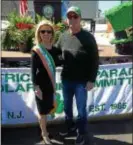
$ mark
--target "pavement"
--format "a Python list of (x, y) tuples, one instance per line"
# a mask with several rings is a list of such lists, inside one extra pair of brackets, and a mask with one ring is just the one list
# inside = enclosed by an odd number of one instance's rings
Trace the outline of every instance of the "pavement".
[[(89, 139), (91, 139), (90, 143), (85, 144), (88, 145), (131, 145), (133, 144), (132, 142), (133, 128), (132, 119), (123, 119), (121, 120), (112, 120), (89, 122), (89, 128), (90, 134)], [(1, 138), (1, 145), (35, 145), (44, 144), (42, 138), (41, 139), (40, 129), (38, 125), (30, 127), (12, 128), (2, 128), (1, 133), (2, 133)], [(52, 139), (53, 145), (57, 145), (65, 143), (63, 144), (65, 145), (74, 145), (76, 137), (76, 135), (70, 136), (67, 138), (61, 138), (58, 134), (59, 131), (63, 130), (64, 126), (65, 125), (61, 123), (59, 124), (49, 124), (48, 126), (48, 130), (53, 137)], [(93, 140), (93, 144), (92, 142)]]

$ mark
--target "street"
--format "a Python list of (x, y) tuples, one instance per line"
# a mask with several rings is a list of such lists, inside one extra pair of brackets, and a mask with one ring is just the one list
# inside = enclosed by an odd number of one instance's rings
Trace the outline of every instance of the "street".
[[(89, 122), (89, 127), (92, 137), (90, 138), (94, 141), (94, 145), (132, 145), (132, 128), (133, 130), (132, 123), (132, 119), (127, 119), (123, 120), (115, 120), (101, 121)], [(8, 128), (2, 128), (1, 132), (2, 132), (1, 144), (4, 145), (36, 145), (43, 144), (42, 138), (41, 138), (39, 126), (32, 126), (34, 127)], [(50, 133), (53, 137), (52, 141), (53, 143), (53, 145), (58, 145), (63, 143), (64, 142), (65, 145), (74, 145), (76, 136), (65, 138), (64, 140), (59, 137), (58, 132), (62, 130), (63, 128), (63, 124), (51, 124), (47, 126)], [(92, 145), (91, 143), (87, 145)]]

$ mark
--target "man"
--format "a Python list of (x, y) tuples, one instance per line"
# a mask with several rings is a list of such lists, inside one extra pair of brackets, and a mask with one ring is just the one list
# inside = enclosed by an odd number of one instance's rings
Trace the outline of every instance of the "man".
[(94, 35), (95, 31), (95, 23), (97, 23), (93, 20), (91, 20), (91, 31)]
[(63, 95), (64, 97), (64, 109), (65, 115), (66, 129), (64, 132), (60, 132), (60, 135), (65, 136), (69, 133), (77, 130), (74, 126), (72, 108), (73, 100), (73, 96), (75, 95), (78, 113), (78, 117), (76, 123), (78, 131), (78, 133), (76, 141), (76, 145), (83, 145), (85, 141), (84, 136), (87, 132), (87, 113), (86, 109), (87, 95), (87, 91), (89, 91), (94, 87), (94, 83), (97, 75), (98, 67), (98, 63), (99, 59), (97, 45), (95, 40), (93, 36), (87, 31), (82, 29), (80, 25), (81, 19), (81, 12), (79, 8), (77, 7), (70, 7), (67, 12), (67, 22), (69, 26), (69, 27), (68, 31), (64, 32), (59, 39), (56, 45), (58, 47), (62, 49), (63, 54), (64, 64), (62, 72)]

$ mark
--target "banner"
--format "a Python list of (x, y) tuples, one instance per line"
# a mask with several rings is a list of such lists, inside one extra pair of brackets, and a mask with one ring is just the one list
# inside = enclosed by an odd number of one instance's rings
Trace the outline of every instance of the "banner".
[[(87, 109), (88, 117), (96, 117), (110, 115), (114, 115), (132, 113), (132, 76), (133, 72), (132, 63), (125, 63), (121, 64), (117, 64), (101, 65), (98, 72), (97, 78), (94, 89), (88, 92)], [(2, 124), (4, 125), (8, 124), (9, 125), (16, 124), (35, 123), (38, 121), (37, 118), (38, 113), (35, 100), (34, 98), (33, 85), (31, 81), (31, 72), (30, 68), (2, 68), (2, 74), (1, 72), (2, 80), (1, 89), (2, 99), (1, 97), (2, 105)], [(63, 110), (64, 106), (63, 102), (62, 85), (60, 75), (62, 68), (57, 68), (56, 75), (56, 94), (57, 108), (55, 114), (48, 116), (48, 120), (59, 120), (64, 118), (64, 112)], [(78, 116), (77, 115), (77, 111), (76, 104), (74, 99), (73, 109), (74, 117)]]
[(70, 1), (68, 0), (62, 0), (61, 11), (62, 19), (65, 20), (66, 18), (66, 14), (67, 10), (70, 6)]

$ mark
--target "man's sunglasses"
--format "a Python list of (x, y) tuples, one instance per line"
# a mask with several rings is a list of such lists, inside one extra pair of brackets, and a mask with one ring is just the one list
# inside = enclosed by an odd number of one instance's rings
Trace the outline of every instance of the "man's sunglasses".
[(72, 18), (76, 19), (80, 16), (76, 15), (68, 15), (68, 17), (67, 15), (68, 19), (72, 19)]
[(41, 30), (39, 31), (43, 34), (47, 33), (50, 34), (53, 32), (50, 30)]

